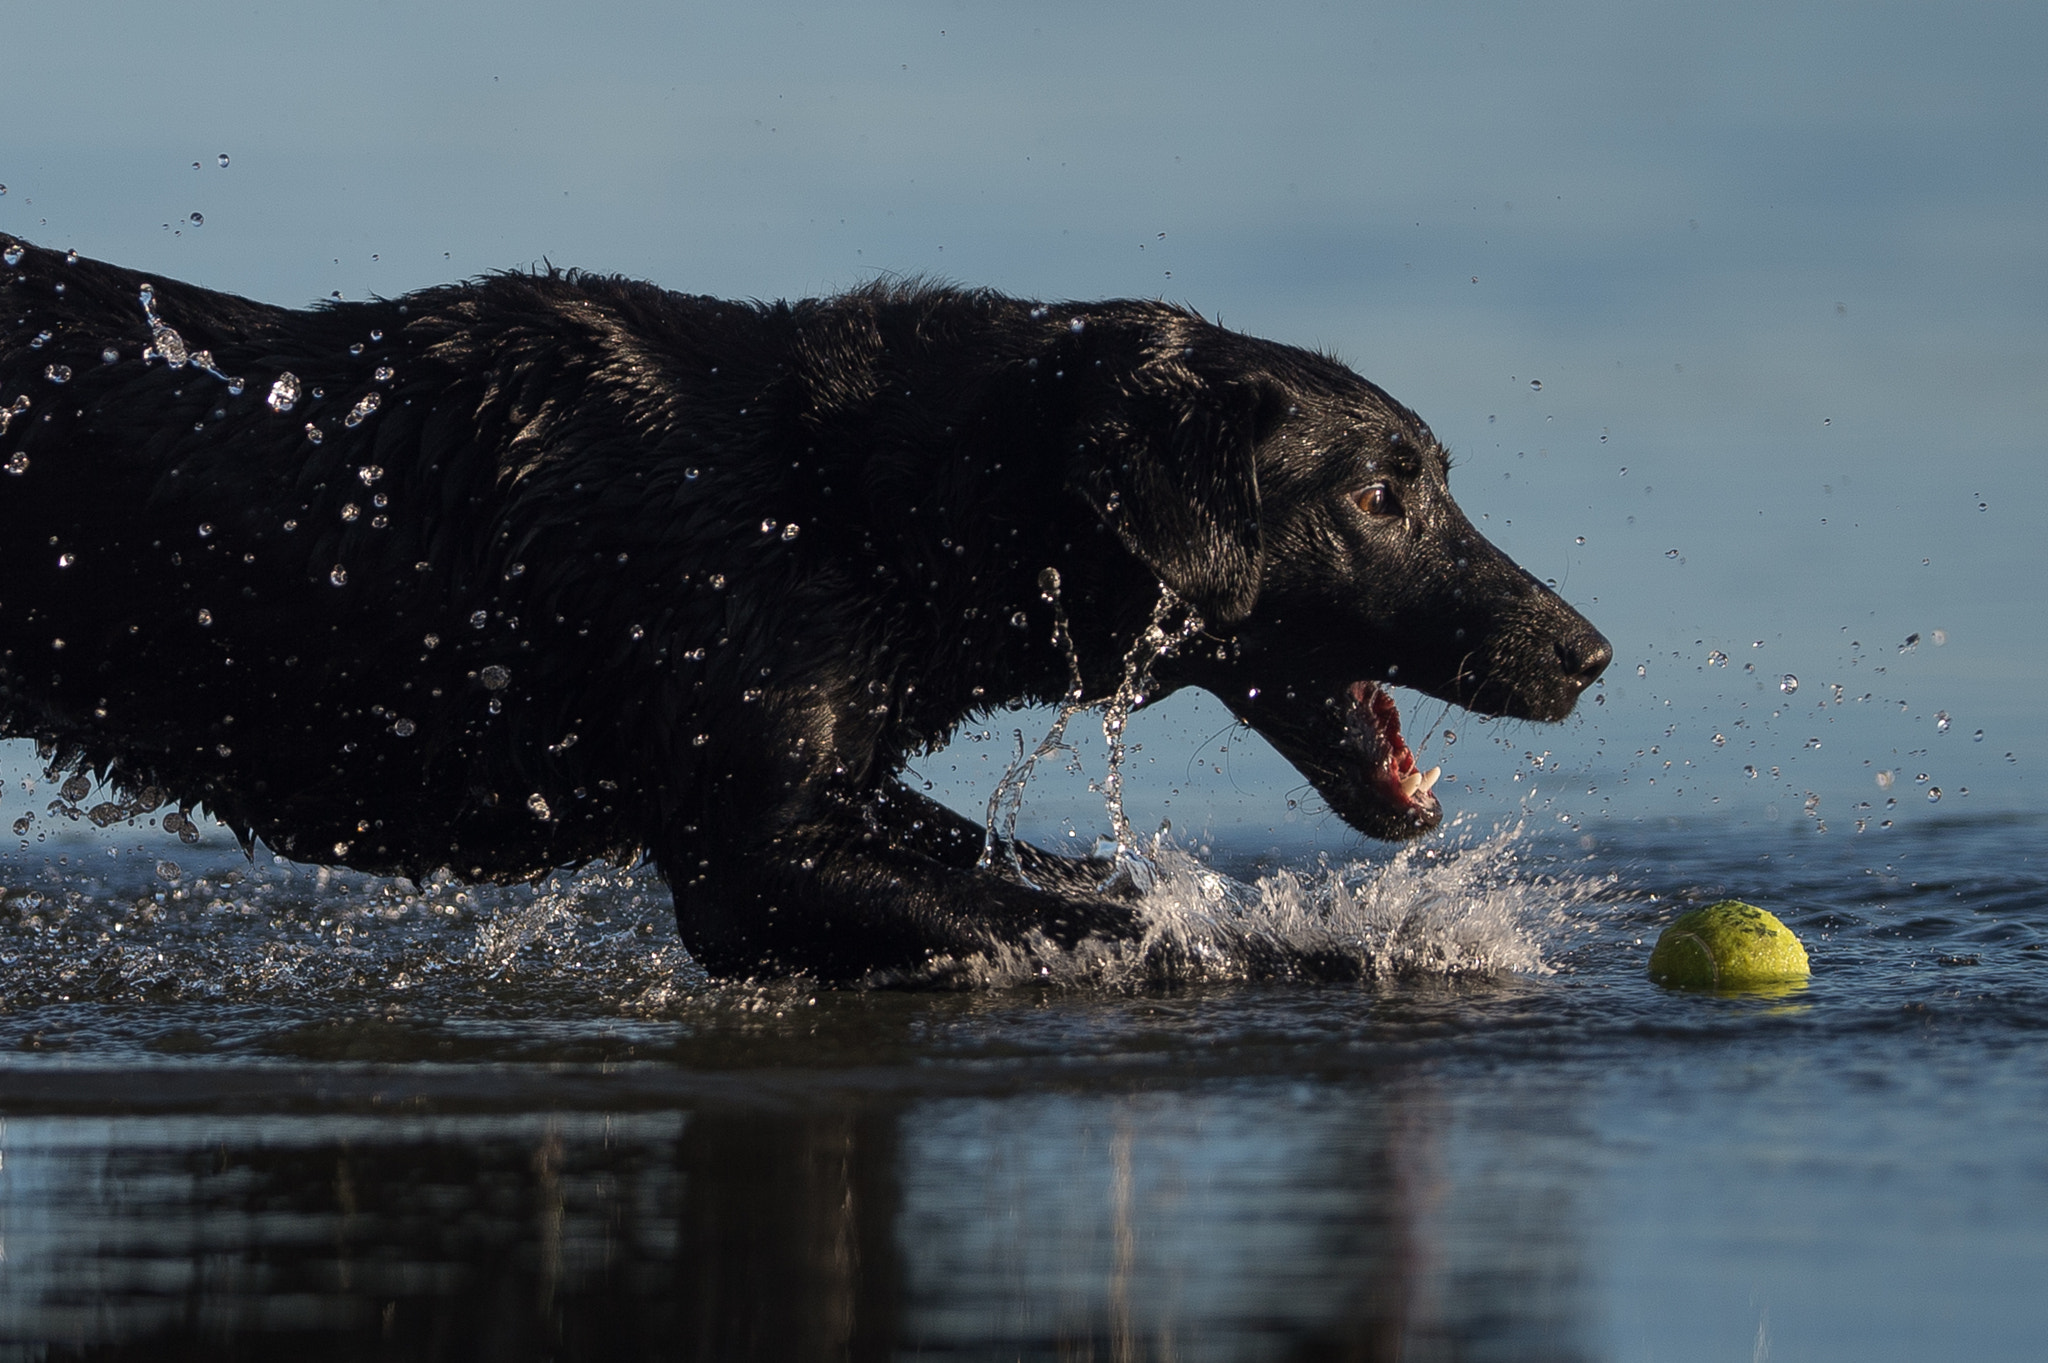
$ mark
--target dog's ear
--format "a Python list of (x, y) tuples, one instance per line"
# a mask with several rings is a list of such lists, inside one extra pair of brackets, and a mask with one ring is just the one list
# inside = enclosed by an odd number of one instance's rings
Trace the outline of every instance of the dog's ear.
[(1103, 519), (1169, 588), (1196, 607), (1211, 624), (1228, 627), (1251, 612), (1265, 567), (1255, 449), (1285, 411), (1285, 398), (1276, 385), (1246, 375), (1221, 379), (1199, 373), (1176, 355), (1173, 360), (1154, 359), (1122, 377), (1121, 394), (1078, 446), (1082, 464), (1073, 480)]

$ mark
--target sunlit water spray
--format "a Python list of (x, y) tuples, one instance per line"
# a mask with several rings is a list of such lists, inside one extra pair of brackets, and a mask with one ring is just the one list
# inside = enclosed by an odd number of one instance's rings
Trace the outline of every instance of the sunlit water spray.
[(1567, 910), (1592, 899), (1599, 889), (1592, 881), (1523, 875), (1515, 859), (1519, 828), (1468, 841), (1407, 846), (1379, 865), (1358, 861), (1301, 872), (1284, 870), (1247, 882), (1230, 877), (1178, 844), (1167, 827), (1147, 842), (1133, 832), (1122, 798), (1126, 724), (1152, 688), (1152, 668), (1202, 631), (1202, 618), (1164, 585), (1150, 619), (1126, 653), (1118, 687), (1107, 699), (1089, 700), (1059, 591), (1060, 576), (1049, 567), (1040, 576), (1041, 595), (1053, 608), (1055, 645), (1064, 649), (1070, 683), (1050, 729), (1027, 755), (1020, 730), (1016, 753), (989, 800), (983, 870), (1002, 869), (1029, 885), (1015, 833), (1026, 787), (1041, 761), (1071, 748), (1065, 739), (1069, 724), (1081, 712), (1100, 707), (1108, 755), (1099, 790), (1110, 822), (1109, 873), (1098, 889), (1138, 895), (1139, 935), (1122, 941), (1090, 940), (1067, 952), (1047, 941), (959, 964), (970, 979), (991, 984), (1029, 980), (1113, 986), (1180, 981), (1258, 978), (1384, 979), (1415, 974), (1543, 973), (1543, 942), (1565, 922)]
[(1043, 941), (962, 964), (969, 980), (992, 985), (1034, 980), (1062, 985), (1118, 988), (1189, 982), (1273, 979), (1388, 981), (1419, 976), (1487, 976), (1549, 973), (1545, 947), (1567, 941), (1579, 927), (1571, 912), (1608, 894), (1605, 880), (1575, 873), (1532, 874), (1520, 863), (1521, 828), (1509, 827), (1467, 839), (1407, 845), (1383, 862), (1325, 862), (1310, 869), (1282, 869), (1246, 880), (1224, 873), (1162, 831), (1141, 850), (1150, 879), (1137, 898), (1138, 933), (1126, 940), (1088, 939), (1069, 952)]

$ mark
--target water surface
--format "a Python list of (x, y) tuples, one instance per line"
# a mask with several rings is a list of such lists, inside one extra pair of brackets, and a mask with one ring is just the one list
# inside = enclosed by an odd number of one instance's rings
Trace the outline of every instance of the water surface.
[[(2040, 818), (1994, 818), (1855, 835), (1641, 824), (1565, 842), (1507, 829), (1386, 866), (1323, 868), (1298, 848), (1215, 849), (1188, 874), (1224, 878), (1256, 916), (1278, 882), (1306, 888), (1290, 912), (1339, 918), (1398, 968), (1346, 985), (1226, 976), (1170, 985), (1095, 965), (1064, 980), (927, 994), (711, 984), (675, 945), (658, 883), (607, 869), (523, 890), (424, 886), (247, 860), (230, 847), (39, 845), (0, 864), (0, 1344), (17, 1357), (201, 1355), (233, 1339), (246, 1356), (480, 1357), (1501, 1358), (2030, 1358), (2048, 1318), (2048, 1164), (2038, 1134), (2048, 1113), (2048, 882)], [(1641, 976), (1657, 927), (1681, 907), (1729, 892), (1772, 906), (1810, 946), (1813, 983), (1778, 996), (1672, 994)], [(1160, 912), (1200, 924), (1200, 892), (1168, 876)]]

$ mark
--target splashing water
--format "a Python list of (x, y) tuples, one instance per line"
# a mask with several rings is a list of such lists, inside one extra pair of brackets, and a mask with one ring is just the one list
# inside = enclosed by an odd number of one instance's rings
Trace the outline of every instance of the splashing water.
[(171, 369), (183, 368), (190, 356), (181, 334), (162, 321), (157, 312), (154, 285), (145, 282), (140, 288), (140, 302), (152, 335), (152, 345), (145, 353), (145, 358), (153, 357), (163, 359)]
[(1063, 737), (1071, 718), (1090, 707), (1060, 593), (1061, 577), (1054, 567), (1042, 569), (1038, 581), (1041, 597), (1051, 605), (1054, 618), (1053, 644), (1063, 650), (1068, 666), (1068, 686), (1055, 721), (1037, 747), (1026, 757), (1022, 730), (1016, 731), (1016, 753), (988, 801), (984, 849), (977, 866), (984, 871), (994, 869), (999, 854), (1015, 880), (1033, 888), (1040, 888), (1023, 869), (1016, 836), (1016, 825), (1021, 811), (1024, 789), (1039, 761), (1067, 748)]
[[(1125, 756), (1124, 734), (1131, 711), (1142, 704), (1151, 685), (1151, 667), (1202, 630), (1204, 621), (1164, 584), (1147, 626), (1127, 651), (1119, 687), (1105, 706), (1102, 728), (1108, 747), (1107, 768), (1101, 787), (1116, 846), (1113, 855), (1117, 868), (1099, 888), (1107, 891), (1127, 879), (1143, 889), (1154, 877), (1155, 869), (1138, 851), (1138, 841), (1132, 831), (1122, 802), (1122, 766)], [(1176, 609), (1184, 610), (1181, 626), (1170, 634), (1164, 626)]]
[[(1204, 628), (1202, 619), (1163, 584), (1149, 622), (1127, 651), (1120, 683), (1110, 698), (1087, 700), (1079, 660), (1060, 595), (1061, 579), (1056, 569), (1048, 567), (1039, 574), (1040, 596), (1052, 606), (1054, 622), (1053, 644), (1063, 650), (1068, 666), (1068, 687), (1054, 722), (1036, 748), (1026, 756), (1022, 731), (1016, 733), (1016, 753), (988, 801), (985, 840), (979, 869), (992, 870), (999, 857), (1016, 880), (1040, 889), (1024, 870), (1015, 832), (1026, 786), (1040, 761), (1060, 751), (1072, 751), (1064, 740), (1067, 727), (1077, 713), (1100, 706), (1104, 710), (1103, 731), (1108, 747), (1107, 770), (1097, 788), (1103, 795), (1114, 842), (1112, 873), (1097, 888), (1107, 891), (1128, 883), (1141, 889), (1151, 885), (1155, 874), (1130, 826), (1122, 802), (1121, 770), (1125, 754), (1124, 733), (1130, 712), (1143, 703), (1151, 683), (1150, 668)], [(1165, 624), (1177, 609), (1185, 612), (1180, 627), (1169, 633)]]
[(1573, 910), (1601, 898), (1606, 884), (1591, 875), (1529, 875), (1520, 864), (1523, 829), (1509, 826), (1463, 843), (1406, 846), (1383, 864), (1352, 862), (1307, 873), (1283, 869), (1246, 881), (1222, 873), (1161, 833), (1142, 852), (1155, 877), (1137, 902), (1138, 934), (1126, 941), (1087, 940), (1066, 952), (1046, 940), (958, 964), (969, 981), (986, 986), (1035, 982), (1071, 986), (1125, 988), (1167, 983), (1261, 979), (1347, 979), (1383, 982), (1405, 977), (1549, 974), (1543, 942), (1565, 932)]
[(201, 370), (221, 382), (236, 388), (242, 381), (228, 375), (216, 367), (213, 356), (208, 349), (190, 350), (181, 334), (162, 320), (158, 313), (154, 285), (145, 281), (139, 289), (140, 302), (152, 336), (151, 345), (142, 353), (145, 360), (152, 358), (162, 359), (170, 369), (179, 369), (188, 365)]

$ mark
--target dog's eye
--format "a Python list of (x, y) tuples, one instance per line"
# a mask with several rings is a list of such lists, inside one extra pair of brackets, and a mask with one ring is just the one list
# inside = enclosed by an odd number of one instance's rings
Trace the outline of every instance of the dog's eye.
[(1404, 514), (1400, 501), (1385, 483), (1375, 483), (1357, 494), (1354, 500), (1362, 512), (1369, 516), (1380, 517), (1398, 517)]

